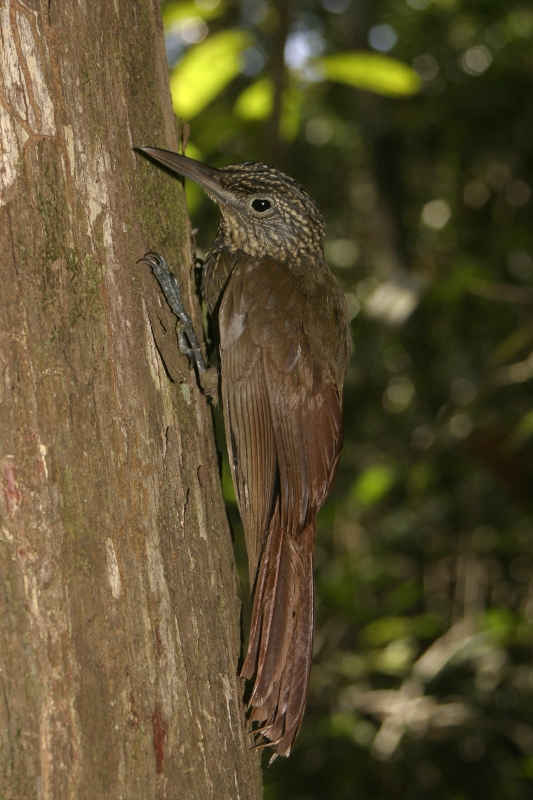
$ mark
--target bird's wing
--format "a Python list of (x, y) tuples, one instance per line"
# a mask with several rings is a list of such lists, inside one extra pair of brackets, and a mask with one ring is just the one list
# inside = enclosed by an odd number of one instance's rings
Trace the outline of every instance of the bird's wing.
[(340, 393), (348, 355), (348, 317), (342, 293), (325, 265), (282, 265), (270, 260), (244, 257), (234, 266), (219, 308), (222, 394), (230, 462), (246, 537), (251, 585), (256, 587), (248, 650), (241, 674), (255, 681), (250, 700), (251, 718), (262, 724), (256, 731), (274, 747), (274, 755), (288, 755), (300, 727), (305, 707), (312, 654), (313, 618), (313, 557), (316, 515), (331, 487), (342, 443), (342, 410)]
[[(268, 259), (256, 259), (246, 256), (237, 263), (228, 282), (219, 310), (222, 392), (230, 464), (247, 542), (251, 587), (255, 581), (260, 555), (278, 499), (281, 529), (294, 536), (308, 526), (325, 500), (332, 483), (342, 443), (342, 404), (340, 390), (344, 376), (342, 338), (335, 329), (336, 304), (328, 288), (340, 293), (329, 271), (315, 276), (312, 271), (288, 267)], [(313, 316), (320, 316), (322, 323), (319, 334)], [(329, 324), (331, 316), (331, 331), (324, 333), (324, 322)]]
[(234, 270), (226, 288), (219, 311), (219, 323), (221, 354), (221, 379), (226, 436), (230, 465), (246, 539), (251, 589), (253, 587), (262, 545), (272, 511), (276, 470), (275, 439), (272, 425), (268, 394), (263, 366), (263, 355), (261, 345), (253, 340), (249, 321), (249, 297), (243, 286), (244, 271), (239, 264)]

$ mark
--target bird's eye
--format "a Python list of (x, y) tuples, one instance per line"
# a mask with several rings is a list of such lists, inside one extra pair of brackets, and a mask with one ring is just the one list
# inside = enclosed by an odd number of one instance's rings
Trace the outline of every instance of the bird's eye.
[(264, 212), (271, 208), (271, 203), (268, 199), (262, 198), (257, 198), (252, 201), (251, 206), (255, 211), (260, 212)]

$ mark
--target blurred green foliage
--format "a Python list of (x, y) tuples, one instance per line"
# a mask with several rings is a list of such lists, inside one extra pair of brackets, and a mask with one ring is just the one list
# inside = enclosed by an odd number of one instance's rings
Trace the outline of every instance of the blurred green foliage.
[[(320, 515), (316, 554), (317, 610), (314, 665), (305, 720), (293, 754), (264, 772), (267, 800), (371, 799), (520, 800), (533, 796), (533, 448), (533, 200), (533, 10), (526, 0), (260, 0), (198, 0), (164, 5), (168, 53), (176, 112), (191, 123), (189, 154), (216, 166), (243, 160), (271, 161), (303, 183), (320, 205), (328, 226), (326, 255), (345, 291), (353, 320), (355, 351), (345, 390), (345, 445), (334, 492)], [(206, 250), (216, 231), (217, 211), (194, 186), (187, 189), (200, 252)], [(228, 470), (223, 473), (246, 601), (247, 570)]]
[(175, 110), (189, 119), (196, 116), (200, 112), (235, 78), (240, 74), (240, 57), (242, 52), (252, 41), (247, 32), (236, 30), (225, 30), (212, 35), (187, 52), (173, 71), (170, 84)]
[(325, 57), (316, 61), (315, 64), (324, 78), (353, 86), (357, 88), (369, 90), (385, 95), (398, 96), (416, 94), (420, 88), (420, 79), (411, 67), (396, 60), (380, 54), (359, 52), (352, 53), (341, 53)]

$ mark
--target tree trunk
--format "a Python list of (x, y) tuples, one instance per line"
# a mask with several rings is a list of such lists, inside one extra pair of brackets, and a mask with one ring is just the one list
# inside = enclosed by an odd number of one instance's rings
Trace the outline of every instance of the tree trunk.
[(1, 800), (135, 798), (260, 798), (259, 758), (250, 752), (237, 670), (240, 650), (238, 601), (231, 543), (220, 487), (210, 410), (176, 344), (175, 322), (148, 267), (135, 261), (150, 249), (162, 251), (181, 278), (185, 300), (201, 330), (200, 314), (191, 287), (192, 265), (190, 235), (181, 183), (133, 152), (132, 146), (146, 144), (178, 149), (171, 105), (158, 0), (0, 0), (0, 250), (3, 262), (0, 313), (0, 791)]

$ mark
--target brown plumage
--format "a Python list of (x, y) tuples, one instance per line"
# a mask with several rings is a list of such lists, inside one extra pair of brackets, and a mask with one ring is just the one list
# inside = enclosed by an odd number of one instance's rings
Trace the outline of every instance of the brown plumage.
[(221, 219), (218, 235), (205, 259), (202, 292), (209, 310), (218, 322), (222, 405), (231, 470), (246, 537), (251, 587), (255, 593), (249, 645), (241, 675), (254, 681), (250, 702), (251, 719), (261, 724), (256, 731), (274, 751), (273, 757), (289, 754), (303, 720), (312, 654), (314, 593), (313, 560), (316, 515), (331, 490), (342, 445), (342, 392), (351, 346), (348, 311), (342, 291), (325, 262), (322, 249), (326, 226), (316, 205), (304, 189), (291, 178), (264, 164), (248, 163), (213, 169), (183, 156), (152, 148), (141, 149), (177, 172), (198, 182), (220, 207)]

